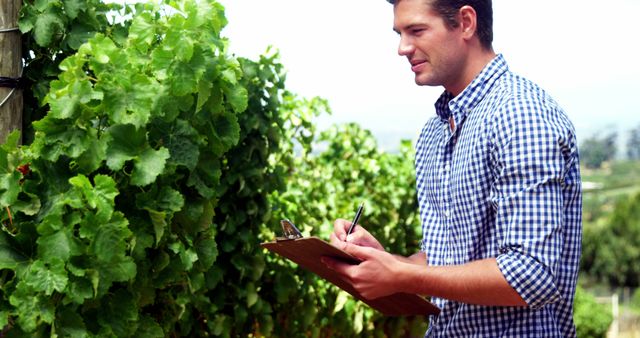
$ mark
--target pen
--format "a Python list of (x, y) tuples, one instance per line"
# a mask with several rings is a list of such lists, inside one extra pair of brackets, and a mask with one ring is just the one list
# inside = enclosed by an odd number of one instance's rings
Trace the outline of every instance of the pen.
[(361, 204), (357, 210), (356, 214), (347, 232), (347, 236), (351, 233), (358, 222), (363, 210), (364, 204), (365, 203), (361, 203)]

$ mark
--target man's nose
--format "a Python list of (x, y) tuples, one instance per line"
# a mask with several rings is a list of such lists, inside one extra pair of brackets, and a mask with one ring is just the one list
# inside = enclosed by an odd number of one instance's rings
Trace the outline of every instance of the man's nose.
[(398, 54), (401, 56), (407, 56), (413, 53), (414, 49), (414, 47), (413, 43), (406, 38), (401, 36), (398, 48)]

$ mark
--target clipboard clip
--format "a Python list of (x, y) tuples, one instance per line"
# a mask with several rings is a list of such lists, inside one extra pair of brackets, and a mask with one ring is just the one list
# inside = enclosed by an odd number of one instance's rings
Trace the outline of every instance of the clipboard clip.
[(283, 237), (276, 237), (276, 241), (285, 241), (298, 239), (303, 237), (301, 233), (298, 229), (292, 222), (287, 219), (284, 219), (280, 222), (282, 227), (283, 233)]

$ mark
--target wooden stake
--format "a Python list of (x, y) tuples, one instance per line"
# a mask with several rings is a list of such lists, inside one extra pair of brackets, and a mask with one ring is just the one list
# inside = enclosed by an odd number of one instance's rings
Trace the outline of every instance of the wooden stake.
[[(0, 77), (20, 78), (21, 74), (21, 34), (19, 30), (13, 30), (17, 27), (17, 23), (22, 3), (22, 0), (0, 0)], [(22, 128), (23, 98), (21, 89), (0, 87), (0, 144), (4, 143), (9, 133), (14, 130)]]

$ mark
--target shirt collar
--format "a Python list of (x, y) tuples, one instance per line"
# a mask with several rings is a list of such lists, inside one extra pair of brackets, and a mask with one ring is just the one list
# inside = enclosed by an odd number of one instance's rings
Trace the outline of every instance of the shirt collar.
[(498, 54), (495, 58), (486, 65), (483, 69), (459, 95), (455, 97), (446, 90), (435, 103), (436, 114), (446, 123), (451, 115), (457, 125), (466, 117), (467, 113), (473, 109), (486, 95), (490, 90), (496, 80), (508, 70), (508, 66), (502, 55)]

